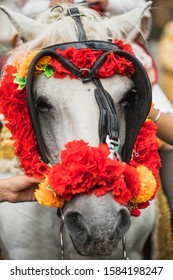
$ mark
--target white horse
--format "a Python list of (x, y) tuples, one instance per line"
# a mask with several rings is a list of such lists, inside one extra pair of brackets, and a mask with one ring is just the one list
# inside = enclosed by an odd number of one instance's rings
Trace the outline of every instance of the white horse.
[[(128, 210), (113, 199), (111, 193), (105, 195), (100, 197), (93, 195), (82, 195), (75, 197), (63, 207), (62, 212), (64, 223), (63, 241), (58, 237), (60, 230), (61, 224), (57, 217), (55, 208), (46, 208), (36, 203), (29, 203), (13, 205), (6, 203), (0, 204), (0, 220), (1, 244), (7, 259), (61, 259), (62, 244), (65, 259), (123, 259), (122, 241), (126, 234), (126, 249), (129, 259), (142, 259), (144, 246), (148, 237), (152, 232), (155, 225), (156, 213), (155, 201), (147, 208), (143, 210), (140, 217), (136, 218), (130, 217)], [(60, 157), (56, 152), (61, 151), (66, 143), (72, 140), (83, 139), (92, 146), (98, 146), (99, 142), (98, 130), (99, 116), (99, 109), (93, 93), (96, 85), (89, 83), (83, 83), (78, 79), (71, 79), (67, 77), (63, 79), (47, 79), (43, 74), (36, 76), (33, 87), (33, 91), (36, 95), (37, 105), (43, 138), (49, 153), (56, 163)], [(58, 7), (39, 16), (37, 20), (33, 20), (12, 11), (1, 5), (1, 10), (8, 16), (17, 29), (21, 37), (25, 43), (18, 47), (9, 60), (10, 62), (18, 54), (44, 48), (48, 46), (68, 42), (78, 41), (78, 30), (73, 19), (66, 14), (69, 7), (63, 4), (63, 8)], [(108, 41), (111, 37), (128, 41), (128, 35), (135, 29), (139, 31), (140, 20), (144, 12), (149, 8), (151, 3), (149, 1), (144, 7), (136, 9), (122, 16), (102, 19), (94, 12), (83, 7), (80, 8), (82, 23), (86, 32), (88, 40), (95, 40)], [(133, 81), (125, 76), (115, 75), (110, 78), (102, 79), (102, 83), (107, 92), (111, 95), (117, 112), (119, 127), (119, 137), (122, 151), (127, 131), (124, 116), (124, 109), (121, 103), (125, 98), (134, 86)], [(50, 115), (45, 114), (49, 111)]]

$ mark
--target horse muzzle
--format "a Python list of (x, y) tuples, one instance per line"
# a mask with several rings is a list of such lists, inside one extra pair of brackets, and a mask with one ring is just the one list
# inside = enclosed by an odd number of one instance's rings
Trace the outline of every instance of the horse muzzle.
[[(94, 195), (88, 196), (84, 195), (85, 198), (83, 202), (83, 195), (78, 198), (80, 201), (74, 199), (75, 201), (64, 213), (64, 223), (65, 229), (69, 235), (73, 243), (75, 249), (80, 255), (89, 256), (100, 256), (111, 255), (114, 249), (116, 249), (119, 242), (127, 233), (131, 224), (130, 214), (126, 207), (123, 206), (114, 201), (113, 198), (110, 200), (111, 197), (109, 193), (101, 198)], [(75, 202), (77, 203), (78, 209), (74, 209)], [(103, 201), (100, 203), (101, 199)], [(94, 204), (94, 200), (95, 202), (95, 207)], [(86, 204), (86, 200), (88, 201)]]

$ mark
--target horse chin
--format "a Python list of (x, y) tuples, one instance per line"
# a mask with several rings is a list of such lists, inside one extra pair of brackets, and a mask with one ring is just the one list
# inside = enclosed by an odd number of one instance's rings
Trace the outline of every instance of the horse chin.
[(89, 241), (81, 244), (78, 240), (74, 240), (72, 239), (73, 244), (75, 249), (77, 253), (83, 256), (108, 256), (112, 254), (113, 252), (117, 247), (118, 243), (116, 240), (106, 241)]

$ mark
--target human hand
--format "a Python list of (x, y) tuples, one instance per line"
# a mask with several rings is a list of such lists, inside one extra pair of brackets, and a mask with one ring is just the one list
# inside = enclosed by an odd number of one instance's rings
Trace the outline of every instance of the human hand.
[(35, 201), (35, 196), (34, 194), (35, 190), (40, 182), (41, 181), (33, 177), (31, 177), (24, 175), (18, 175), (7, 179), (0, 179), (0, 202), (5, 202), (5, 201), (14, 203), (18, 202)]

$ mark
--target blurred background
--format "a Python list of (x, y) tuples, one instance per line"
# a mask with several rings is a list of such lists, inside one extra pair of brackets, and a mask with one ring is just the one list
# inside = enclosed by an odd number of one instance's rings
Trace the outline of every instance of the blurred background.
[(152, 39), (154, 39), (158, 40), (164, 28), (165, 24), (172, 20), (173, 20), (173, 1), (171, 0), (153, 0), (152, 16), (153, 20), (153, 26), (151, 36)]

